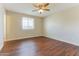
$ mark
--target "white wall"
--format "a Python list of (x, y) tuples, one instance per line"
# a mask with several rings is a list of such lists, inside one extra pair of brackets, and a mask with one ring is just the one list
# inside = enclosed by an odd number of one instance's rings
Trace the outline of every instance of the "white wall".
[[(42, 23), (43, 25), (43, 19), (42, 18), (29, 15), (18, 13), (10, 11), (6, 11), (6, 26), (7, 24), (6, 29), (7, 27), (6, 36), (7, 34), (6, 38), (7, 37), (6, 41), (14, 40), (19, 39), (33, 37), (42, 36), (43, 34), (43, 28)], [(22, 17), (25, 17), (23, 16), (28, 17), (33, 17), (34, 19), (34, 29), (32, 30), (23, 30), (22, 27)]]
[(44, 23), (44, 29), (45, 33), (44, 31), (45, 36), (52, 38), (54, 38), (58, 40), (63, 41), (74, 44), (79, 46), (79, 6), (75, 6), (77, 7), (73, 7), (69, 9), (56, 13), (53, 14), (45, 18)]
[(2, 4), (0, 4), (0, 50), (3, 46), (3, 42), (4, 42), (3, 38), (4, 34), (4, 10)]

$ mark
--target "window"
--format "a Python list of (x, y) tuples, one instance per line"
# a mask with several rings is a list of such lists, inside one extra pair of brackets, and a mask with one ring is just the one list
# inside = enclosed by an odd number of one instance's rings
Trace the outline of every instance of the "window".
[(22, 29), (34, 29), (34, 19), (29, 17), (23, 17), (22, 20)]

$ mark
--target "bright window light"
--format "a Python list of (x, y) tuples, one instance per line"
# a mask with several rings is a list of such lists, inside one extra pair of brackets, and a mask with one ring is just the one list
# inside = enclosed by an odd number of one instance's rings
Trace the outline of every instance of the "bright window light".
[(23, 17), (22, 20), (22, 29), (34, 29), (34, 19), (29, 17)]

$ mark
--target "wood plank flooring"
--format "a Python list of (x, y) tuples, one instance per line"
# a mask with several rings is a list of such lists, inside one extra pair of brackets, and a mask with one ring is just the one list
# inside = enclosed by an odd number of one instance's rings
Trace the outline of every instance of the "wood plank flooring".
[(43, 36), (39, 37), (25, 39), (17, 40), (5, 42), (4, 46), (2, 50), (1, 52), (0, 50), (0, 55), (3, 56), (79, 56), (79, 47), (71, 44), (59, 41), (45, 37), (41, 37)]

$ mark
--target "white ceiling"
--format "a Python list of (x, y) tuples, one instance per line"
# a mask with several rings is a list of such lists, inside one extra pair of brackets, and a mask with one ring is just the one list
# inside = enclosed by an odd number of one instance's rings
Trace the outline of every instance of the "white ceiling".
[(50, 3), (49, 7), (50, 11), (42, 13), (43, 14), (39, 14), (36, 10), (36, 12), (31, 11), (35, 9), (32, 4), (34, 3), (5, 3), (3, 4), (5, 8), (5, 9), (17, 12), (28, 14), (30, 15), (43, 17), (53, 14), (53, 13), (61, 11), (67, 9), (71, 7), (73, 7), (77, 5), (79, 5), (78, 3), (57, 3), (53, 4), (55, 3)]

